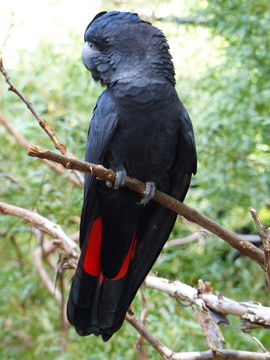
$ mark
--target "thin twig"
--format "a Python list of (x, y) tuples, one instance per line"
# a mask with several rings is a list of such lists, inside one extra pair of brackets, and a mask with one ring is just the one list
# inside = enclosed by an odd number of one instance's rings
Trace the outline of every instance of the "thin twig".
[[(20, 145), (26, 149), (28, 149), (30, 145), (30, 144), (25, 137), (15, 131), (14, 127), (12, 127), (4, 116), (0, 115), (0, 122), (5, 128), (15, 139)], [(66, 170), (58, 166), (53, 162), (50, 161), (46, 159), (42, 159), (44, 163), (50, 167), (53, 170), (58, 173), (62, 175), (66, 175), (67, 174)], [(82, 183), (78, 181), (75, 177), (69, 175), (68, 179), (72, 184), (81, 188), (83, 187)]]
[(264, 265), (266, 278), (266, 281), (269, 292), (270, 290), (270, 227), (266, 228), (263, 225), (261, 221), (257, 212), (252, 208), (250, 208), (249, 211), (255, 223), (257, 230), (262, 242), (263, 246), (264, 253), (265, 259)]
[[(175, 298), (187, 301), (191, 304), (195, 304), (203, 309), (207, 309), (223, 315), (231, 314), (239, 316), (250, 323), (253, 327), (244, 327), (250, 329), (258, 327), (270, 327), (270, 308), (267, 308), (257, 303), (251, 302), (237, 302), (219, 295), (213, 295), (211, 285), (200, 282), (200, 291), (178, 281), (172, 283), (166, 279), (149, 276), (144, 281), (146, 286), (166, 293)], [(253, 360), (258, 359), (270, 359), (270, 353), (266, 354), (229, 350), (214, 349), (204, 352), (175, 353), (163, 344), (151, 334), (147, 330), (144, 325), (129, 312), (126, 318), (137, 330), (165, 359), (176, 360), (189, 360), (226, 358), (231, 359), (248, 359)], [(0, 210), (5, 214), (9, 214), (23, 218), (52, 236), (58, 235), (57, 238), (65, 242), (57, 225), (44, 218), (38, 214), (30, 212), (20, 208), (14, 207), (8, 204), (0, 203)], [(60, 306), (62, 306), (62, 297), (60, 292), (54, 288), (54, 284), (50, 278), (42, 265), (42, 254), (52, 253), (57, 248), (51, 249), (52, 243), (44, 242), (42, 251), (42, 247), (37, 248), (34, 253), (34, 260), (40, 277), (51, 294)]]
[(16, 184), (17, 187), (23, 190), (27, 189), (22, 185), (20, 184), (19, 183), (11, 174), (6, 172), (3, 168), (0, 168), (0, 172), (3, 177), (7, 179), (10, 183)]
[(61, 325), (62, 337), (62, 344), (61, 342), (62, 348), (62, 353), (65, 353), (67, 349), (68, 329), (68, 324), (66, 314), (66, 307), (64, 293), (65, 293), (64, 276), (63, 271), (61, 271), (59, 275), (59, 280), (61, 297), (60, 316)]
[(126, 312), (126, 319), (139, 333), (139, 334), (151, 344), (165, 359), (171, 359), (171, 357), (173, 353), (173, 351), (171, 350), (163, 344), (148, 331), (142, 323), (143, 322), (139, 321), (131, 311)]
[(63, 336), (62, 341), (63, 341), (62, 346), (62, 351), (65, 352), (66, 350), (68, 331), (68, 321), (66, 315), (65, 303), (63, 295), (64, 289), (64, 281), (63, 276), (60, 282), (60, 291), (54, 287), (54, 282), (50, 278), (42, 263), (43, 253), (48, 254), (51, 250), (51, 243), (44, 243), (44, 251), (40, 246), (34, 250), (33, 255), (33, 260), (39, 276), (41, 280), (49, 292), (60, 308), (60, 312), (61, 328)]
[(22, 100), (33, 115), (35, 117), (39, 124), (51, 139), (54, 143), (57, 150), (58, 149), (62, 154), (66, 154), (66, 148), (60, 141), (56, 135), (54, 130), (40, 115), (33, 106), (31, 102), (27, 100), (23, 93), (13, 84), (9, 75), (5, 69), (3, 64), (3, 60), (1, 58), (0, 60), (0, 71), (3, 75), (7, 84), (9, 85), (9, 90), (13, 92)]
[[(0, 57), (0, 71), (4, 77), (4, 78), (6, 82), (9, 86), (9, 90), (15, 93), (24, 103), (33, 115), (38, 122), (41, 127), (47, 134), (53, 142), (55, 146), (55, 148), (59, 150), (63, 155), (66, 155), (67, 153), (65, 145), (61, 143), (56, 134), (55, 131), (52, 126), (47, 123), (45, 119), (41, 117), (37, 110), (36, 110), (32, 104), (19, 89), (15, 86), (10, 77), (8, 73), (5, 69), (3, 63), (3, 61)], [(81, 184), (83, 184), (83, 178), (80, 174), (75, 171), (73, 173)]]
[(25, 270), (24, 272), (25, 266), (23, 258), (23, 255), (19, 246), (17, 242), (15, 237), (13, 236), (12, 235), (10, 239), (15, 251), (17, 259), (19, 264), (19, 268), (23, 275), (25, 275)]
[[(264, 268), (264, 256), (263, 252), (252, 244), (237, 235), (231, 231), (226, 229), (209, 218), (201, 214), (194, 209), (184, 204), (170, 196), (157, 190), (153, 199), (157, 202), (175, 212), (183, 216), (187, 219), (201, 226), (219, 237), (235, 248), (242, 254), (250, 258), (255, 261)], [(115, 177), (115, 173), (111, 170), (105, 168), (101, 165), (92, 164), (55, 153), (41, 148), (37, 146), (31, 146), (28, 151), (28, 155), (31, 156), (41, 158), (46, 158), (61, 164), (66, 168), (75, 169), (84, 173), (94, 174), (99, 180), (105, 180), (114, 181)], [(127, 176), (124, 185), (130, 189), (142, 195), (143, 196), (145, 189), (145, 184), (138, 180)]]
[(203, 309), (208, 309), (225, 316), (231, 314), (240, 317), (240, 318), (248, 321), (253, 324), (252, 328), (257, 327), (270, 328), (270, 308), (262, 306), (261, 304), (253, 302), (239, 302), (222, 296), (218, 293), (217, 295), (209, 292), (198, 292), (197, 289), (190, 286), (179, 281), (170, 282), (169, 280), (153, 276), (147, 276), (144, 282), (145, 286), (166, 293), (172, 297), (183, 301), (187, 301), (191, 304), (193, 304)]
[(58, 289), (56, 289), (53, 282), (44, 268), (42, 264), (42, 248), (38, 246), (33, 253), (33, 257), (34, 263), (38, 273), (43, 283), (51, 295), (57, 303), (60, 307), (62, 303), (62, 298), (61, 294)]
[(151, 345), (155, 349), (160, 353), (163, 359), (172, 360), (209, 360), (213, 359), (248, 360), (270, 360), (270, 353), (264, 353), (252, 352), (237, 350), (230, 350), (218, 349), (214, 348), (210, 350), (206, 351), (186, 352), (174, 352), (166, 346), (158, 339), (151, 334), (142, 323), (142, 322), (137, 319), (132, 312), (129, 311), (126, 315), (126, 319)]
[(259, 346), (261, 347), (264, 352), (268, 352), (268, 351), (265, 347), (256, 337), (252, 336), (251, 338), (255, 341), (256, 341)]
[[(187, 301), (191, 304), (194, 304), (202, 308), (207, 308), (218, 313), (225, 315), (225, 316), (229, 314), (238, 316), (256, 325), (256, 327), (270, 327), (270, 308), (254, 302), (238, 302), (222, 296), (211, 293), (211, 287), (204, 284), (206, 290), (206, 285), (208, 290), (202, 291), (202, 285), (200, 285), (200, 293), (197, 289), (190, 286), (179, 281), (171, 282), (169, 280), (148, 275), (146, 278), (144, 283), (146, 287), (158, 290), (164, 292), (173, 297), (183, 301)], [(0, 202), (0, 212), (7, 215), (12, 215), (26, 220), (42, 231), (63, 242), (62, 248), (68, 253), (73, 253), (73, 261), (75, 266), (78, 259), (78, 245), (69, 238), (58, 225), (38, 214), (12, 205)], [(55, 247), (48, 250), (48, 245), (45, 241), (44, 246), (46, 250), (45, 253), (49, 252), (51, 253), (56, 250), (55, 241), (53, 243), (49, 243)]]
[(33, 226), (37, 227), (39, 229), (43, 232), (48, 234), (58, 241), (54, 241), (54, 243), (64, 250), (66, 256), (68, 256), (73, 259), (77, 260), (79, 252), (78, 245), (67, 236), (63, 230), (59, 225), (54, 223), (48, 219), (36, 213), (26, 209), (11, 205), (6, 203), (0, 202), (0, 212), (7, 215), (12, 215), (17, 217), (22, 218), (28, 222)]
[(169, 240), (165, 245), (165, 248), (180, 246), (190, 243), (197, 240), (200, 240), (203, 236), (207, 232), (203, 230), (201, 230), (194, 232), (194, 233), (182, 238), (178, 239)]
[[(143, 325), (145, 325), (147, 317), (147, 313), (148, 309), (147, 302), (143, 292), (143, 288), (142, 287), (139, 289), (140, 293), (142, 310), (141, 311), (140, 320)], [(139, 332), (134, 346), (137, 351), (139, 360), (140, 359), (145, 359), (147, 358), (145, 350), (147, 350), (143, 348), (143, 338)]]

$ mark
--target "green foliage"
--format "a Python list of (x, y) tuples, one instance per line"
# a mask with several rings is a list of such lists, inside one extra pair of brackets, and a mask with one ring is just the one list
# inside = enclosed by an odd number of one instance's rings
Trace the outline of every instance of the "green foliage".
[[(252, 226), (247, 214), (247, 208), (252, 205), (260, 209), (264, 221), (270, 221), (269, 203), (266, 199), (270, 184), (270, 177), (267, 171), (269, 160), (269, 87), (266, 72), (269, 67), (269, 27), (270, 8), (266, 1), (251, 2), (211, 0), (188, 3), (192, 11), (210, 19), (206, 27), (184, 27), (169, 23), (156, 23), (165, 32), (172, 47), (178, 80), (177, 89), (193, 120), (198, 148), (199, 167), (187, 200), (193, 206), (235, 230), (250, 232)], [(71, 328), (67, 354), (61, 354), (61, 335), (58, 308), (40, 281), (33, 266), (31, 254), (36, 246), (36, 241), (31, 234), (29, 225), (13, 217), (0, 216), (0, 231), (5, 233), (0, 245), (1, 274), (0, 279), (0, 326), (1, 330), (0, 359), (53, 359), (57, 360), (94, 359), (135, 359), (133, 347), (137, 334), (127, 323), (107, 344), (95, 337), (81, 338)], [(93, 83), (88, 72), (83, 67), (80, 59), (81, 39), (72, 34), (65, 44), (41, 42), (36, 49), (20, 52), (19, 63), (10, 73), (14, 81), (42, 115), (52, 124), (61, 140), (76, 157), (83, 158), (87, 130), (92, 109), (101, 91), (100, 86)], [(0, 200), (34, 210), (62, 225), (69, 235), (78, 230), (78, 225), (73, 219), (80, 214), (82, 191), (68, 183), (65, 178), (55, 173), (39, 160), (26, 157), (26, 151), (0, 126)], [(177, 279), (195, 286), (199, 278), (211, 281), (212, 285), (224, 295), (239, 300), (257, 300), (268, 306), (262, 273), (256, 265), (216, 238), (210, 237), (206, 246), (196, 246), (192, 244), (164, 250), (153, 270), (157, 274), (173, 280)], [(145, 289), (149, 310), (147, 328), (175, 351), (190, 351), (207, 349), (201, 328), (194, 319), (191, 309), (156, 291)], [(53, 149), (52, 145), (21, 101), (13, 93), (8, 92), (5, 82), (0, 78), (0, 108), (17, 132), (25, 136), (30, 143)], [(227, 347), (258, 351), (258, 346), (251, 336), (229, 328), (224, 330)], [(260, 339), (264, 345), (270, 347), (269, 337), (266, 330), (256, 330), (252, 334)], [(171, 237), (186, 235), (185, 226), (178, 221)], [(160, 359), (159, 355), (149, 347), (148, 354), (150, 359)], [(136, 313), (140, 312), (140, 301), (136, 298), (133, 306)], [(239, 319), (232, 318), (232, 325), (239, 325)], [(177, 3), (167, 1), (166, 7)]]
[(264, 35), (270, 32), (270, 9), (266, 2), (262, 1), (254, 2), (242, 2), (237, 0), (221, 1), (210, 0), (207, 7), (202, 11), (203, 15), (211, 20), (208, 24), (212, 33), (221, 39), (218, 50), (221, 56), (219, 64), (209, 67), (201, 80), (200, 90), (208, 93), (208, 101), (199, 108), (200, 113), (197, 126), (199, 153), (201, 165), (198, 182), (200, 186), (199, 196), (209, 199), (204, 203), (213, 217), (215, 213), (228, 225), (240, 228), (248, 225), (247, 208), (253, 206), (259, 209), (269, 204), (264, 195), (269, 194), (270, 184), (270, 178), (267, 169), (270, 159), (269, 145), (270, 123), (269, 81), (266, 75), (270, 65), (269, 54), (269, 37)]

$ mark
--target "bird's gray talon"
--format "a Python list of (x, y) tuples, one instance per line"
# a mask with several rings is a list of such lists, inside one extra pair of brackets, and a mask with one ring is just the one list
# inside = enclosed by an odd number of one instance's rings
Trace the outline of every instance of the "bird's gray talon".
[(111, 181), (107, 180), (106, 181), (106, 185), (108, 188), (112, 188), (113, 187), (113, 183)]
[(127, 174), (125, 169), (117, 171), (116, 172), (115, 181), (113, 187), (116, 190), (120, 189), (118, 188), (124, 185), (125, 179)]
[(147, 205), (150, 200), (154, 197), (156, 190), (156, 184), (153, 182), (146, 182), (146, 187), (144, 192), (144, 196), (143, 197), (139, 203), (139, 204), (144, 206)]

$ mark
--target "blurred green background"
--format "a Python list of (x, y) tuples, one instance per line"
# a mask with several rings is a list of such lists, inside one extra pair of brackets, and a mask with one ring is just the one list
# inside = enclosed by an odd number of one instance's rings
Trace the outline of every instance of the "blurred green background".
[[(270, 179), (269, 169), (270, 119), (270, 93), (269, 80), (270, 58), (270, 2), (265, 0), (250, 1), (232, 0), (154, 0), (150, 2), (116, 0), (112, 1), (80, 0), (69, 2), (62, 0), (25, 1), (13, 0), (6, 4), (0, 3), (0, 49), (5, 65), (17, 86), (22, 90), (41, 114), (52, 124), (61, 140), (76, 157), (83, 159), (87, 131), (93, 107), (103, 88), (94, 83), (80, 60), (84, 29), (96, 13), (102, 10), (135, 11), (161, 29), (168, 38), (176, 69), (177, 90), (193, 121), (198, 151), (198, 172), (185, 202), (237, 233), (254, 233), (255, 229), (248, 213), (248, 206), (256, 207), (266, 225), (270, 223), (269, 197)], [(137, 334), (126, 322), (120, 331), (106, 344), (94, 336), (81, 339), (70, 327), (67, 353), (61, 353), (61, 337), (58, 307), (42, 284), (33, 265), (32, 252), (37, 244), (28, 224), (14, 217), (0, 216), (0, 258), (1, 262), (0, 285), (0, 359), (118, 359), (133, 359), (137, 357), (133, 347)], [(79, 229), (73, 216), (79, 216), (83, 192), (66, 181), (65, 177), (56, 174), (40, 161), (26, 156), (26, 152), (0, 124), (0, 200), (36, 211), (61, 225), (70, 235)], [(158, 275), (172, 280), (177, 279), (195, 286), (200, 278), (211, 281), (213, 287), (224, 295), (239, 300), (254, 300), (270, 306), (269, 296), (264, 285), (263, 275), (259, 267), (213, 236), (208, 235), (204, 244), (192, 243), (179, 247), (164, 249), (153, 270)], [(208, 349), (202, 331), (194, 318), (191, 309), (156, 291), (144, 289), (149, 308), (147, 328), (174, 351), (191, 351)], [(25, 136), (30, 143), (40, 145), (53, 150), (53, 145), (39, 127), (23, 103), (12, 93), (7, 91), (7, 85), (0, 76), (0, 112), (17, 132)], [(270, 350), (269, 330), (257, 330), (249, 334), (228, 328), (223, 330), (227, 348), (261, 351), (252, 336), (256, 337)], [(171, 238), (184, 236), (197, 229), (178, 220)], [(159, 355), (145, 343), (149, 359), (160, 359)], [(135, 298), (134, 308), (138, 316), (140, 312), (140, 300)], [(240, 319), (231, 318), (231, 325), (239, 325)], [(70, 280), (73, 271), (67, 271), (65, 275)]]

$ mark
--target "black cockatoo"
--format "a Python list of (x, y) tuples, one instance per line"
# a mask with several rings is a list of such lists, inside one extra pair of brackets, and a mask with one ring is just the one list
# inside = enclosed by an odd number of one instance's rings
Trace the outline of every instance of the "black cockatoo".
[[(174, 68), (166, 39), (162, 32), (133, 13), (115, 11), (98, 13), (86, 28), (84, 37), (85, 43), (82, 54), (83, 62), (94, 78), (107, 87), (99, 98), (95, 107), (89, 129), (85, 160), (89, 162), (103, 165), (116, 171), (116, 180), (114, 184), (97, 181), (94, 176), (85, 175), (84, 196), (80, 230), (81, 254), (72, 284), (67, 307), (67, 317), (80, 336), (92, 334), (99, 335), (106, 341), (121, 327), (128, 309), (138, 289), (153, 265), (168, 238), (176, 220), (175, 213), (150, 200), (154, 193), (155, 187), (183, 201), (189, 187), (192, 174), (196, 172), (196, 154), (194, 136), (192, 126), (188, 113), (178, 98), (175, 88)], [(139, 195), (126, 188), (121, 187), (126, 173), (147, 183), (146, 195), (142, 200)]]

